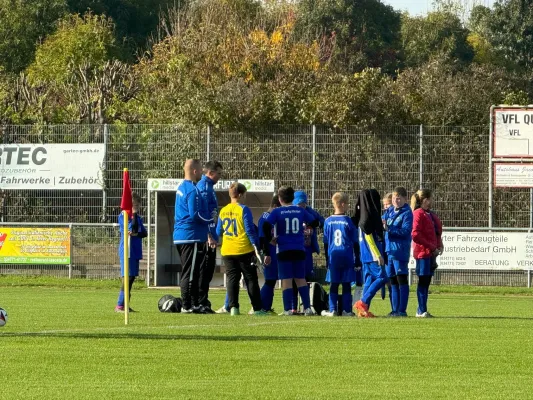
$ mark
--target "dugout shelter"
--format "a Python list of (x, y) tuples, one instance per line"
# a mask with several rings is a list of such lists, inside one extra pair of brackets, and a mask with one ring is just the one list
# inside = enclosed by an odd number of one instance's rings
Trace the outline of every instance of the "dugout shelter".
[[(181, 266), (180, 259), (173, 241), (174, 219), (174, 213), (177, 187), (183, 179), (148, 179), (148, 191), (147, 218), (146, 222), (148, 234), (147, 247), (147, 285), (155, 287), (174, 286), (179, 285)], [(251, 210), (256, 224), (262, 213), (268, 209), (274, 192), (274, 180), (243, 180), (239, 179), (247, 188), (246, 204)], [(230, 203), (228, 189), (235, 180), (220, 180), (214, 187), (218, 202), (219, 209)], [(217, 272), (221, 264), (220, 246), (217, 250)], [(151, 274), (153, 270), (153, 279)]]

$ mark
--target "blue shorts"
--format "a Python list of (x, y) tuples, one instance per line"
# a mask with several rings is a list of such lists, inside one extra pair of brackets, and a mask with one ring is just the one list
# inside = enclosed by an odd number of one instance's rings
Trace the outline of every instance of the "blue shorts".
[[(140, 260), (130, 258), (129, 261), (129, 275), (130, 277), (139, 275), (139, 266)], [(121, 277), (125, 276), (124, 275), (124, 264), (122, 258), (121, 260)]]
[(368, 263), (363, 263), (363, 276), (365, 283), (369, 277), (373, 280), (371, 281), (381, 278), (385, 278), (387, 277), (385, 271), (386, 270), (377, 263), (379, 262), (372, 262)]
[(393, 277), (399, 275), (408, 275), (409, 271), (408, 270), (408, 261), (402, 261), (390, 258), (389, 257), (386, 267), (386, 271), (388, 278)]
[(356, 281), (356, 272), (354, 268), (329, 268), (326, 275), (326, 282), (335, 283), (350, 283)]
[(416, 259), (416, 275), (419, 276), (433, 276), (435, 272), (431, 270), (431, 258), (424, 258), (422, 259)]
[(278, 264), (276, 256), (271, 256), (271, 263), (267, 266), (263, 266), (263, 272), (265, 280), (278, 280)]
[(278, 260), (278, 275), (279, 279), (305, 279), (306, 273), (305, 264), (305, 260), (291, 261), (284, 261)]

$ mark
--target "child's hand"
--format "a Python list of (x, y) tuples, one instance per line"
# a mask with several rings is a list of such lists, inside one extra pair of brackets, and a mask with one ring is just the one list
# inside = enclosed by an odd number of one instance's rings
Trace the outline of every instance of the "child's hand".
[(218, 243), (210, 236), (208, 236), (208, 246), (213, 249), (216, 248)]
[(271, 245), (276, 246), (277, 244), (277, 237), (273, 237), (273, 238), (270, 243)]
[(385, 264), (384, 258), (381, 256), (380, 256), (378, 261), (380, 266), (384, 266)]
[(271, 264), (271, 257), (269, 256), (265, 256), (264, 259), (264, 265), (267, 266)]
[(129, 236), (136, 236), (139, 234), (136, 232), (128, 231)]

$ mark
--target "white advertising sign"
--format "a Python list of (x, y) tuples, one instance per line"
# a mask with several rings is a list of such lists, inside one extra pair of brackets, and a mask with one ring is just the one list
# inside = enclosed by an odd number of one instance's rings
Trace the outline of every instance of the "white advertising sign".
[[(442, 236), (444, 248), (443, 254), (437, 260), (439, 268), (459, 270), (464, 269), (509, 270), (528, 270), (533, 269), (533, 233), (519, 232), (496, 232), (492, 233), (476, 232), (456, 232), (445, 231)], [(411, 259), (409, 268), (415, 268), (415, 260)]]
[(493, 157), (511, 157), (522, 158), (533, 157), (533, 109), (521, 108), (495, 108), (493, 111)]
[(493, 181), (494, 187), (503, 187), (526, 188), (533, 188), (533, 164), (513, 163), (493, 163), (493, 174), (494, 178)]
[(0, 144), (0, 189), (58, 189), (65, 190), (71, 189), (102, 190), (102, 178), (101, 169), (104, 161), (105, 149), (105, 144)]
[[(150, 191), (175, 191), (179, 185), (184, 180), (180, 179), (148, 179), (148, 184), (147, 189)], [(238, 181), (244, 184), (249, 192), (260, 193), (274, 193), (274, 180), (240, 180)], [(214, 191), (227, 191), (234, 181), (232, 180), (220, 180), (214, 187)]]

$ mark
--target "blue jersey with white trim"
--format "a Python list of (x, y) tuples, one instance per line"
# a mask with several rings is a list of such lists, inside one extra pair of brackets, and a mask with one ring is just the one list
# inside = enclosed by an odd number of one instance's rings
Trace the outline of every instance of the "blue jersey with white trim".
[(323, 240), (328, 248), (328, 268), (355, 268), (355, 258), (354, 247), (358, 240), (358, 230), (353, 223), (350, 217), (343, 215), (332, 215), (325, 220), (324, 227), (324, 235)]
[(276, 253), (293, 250), (305, 251), (304, 242), (304, 223), (308, 224), (315, 221), (315, 217), (305, 210), (304, 208), (292, 205), (275, 208), (265, 220), (272, 225), (274, 229), (274, 235), (277, 239)]

